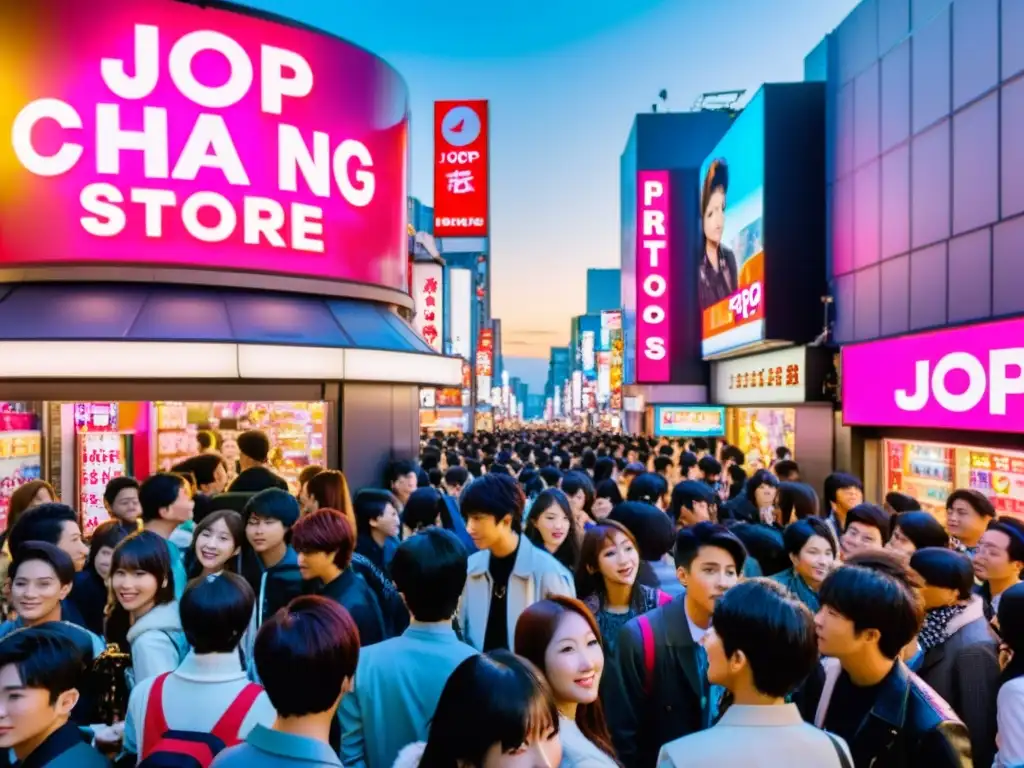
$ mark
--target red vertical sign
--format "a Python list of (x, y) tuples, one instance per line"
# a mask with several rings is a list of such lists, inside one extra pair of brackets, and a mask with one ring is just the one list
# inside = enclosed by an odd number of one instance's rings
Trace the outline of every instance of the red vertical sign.
[(489, 228), (488, 151), (488, 102), (484, 100), (435, 102), (434, 127), (435, 166), (434, 171), (434, 237), (474, 237), (487, 236)]

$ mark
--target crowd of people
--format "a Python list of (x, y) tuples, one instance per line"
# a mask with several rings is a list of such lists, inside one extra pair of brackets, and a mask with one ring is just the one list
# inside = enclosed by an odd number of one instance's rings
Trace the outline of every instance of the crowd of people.
[(828, 476), (821, 493), (800, 481), (800, 465), (782, 450), (769, 467), (728, 445), (610, 434), (537, 431), (423, 437), (420, 457), (388, 464), (381, 486), (351, 493), (343, 471), (307, 466), (293, 489), (267, 466), (272, 445), (260, 431), (239, 435), (240, 466), (229, 467), (207, 434), (187, 461), (144, 479), (114, 478), (103, 496), (110, 520), (84, 535), (79, 514), (42, 481), (25, 484), (13, 494), (0, 562), (0, 591), (7, 620), (0, 626), (0, 766), (145, 766), (431, 768), (770, 766), (840, 768), (1024, 767), (1024, 522), (997, 514), (987, 496), (966, 488), (948, 496), (944, 517), (923, 511), (913, 498), (890, 492), (881, 506), (865, 502), (862, 481), (841, 471)]

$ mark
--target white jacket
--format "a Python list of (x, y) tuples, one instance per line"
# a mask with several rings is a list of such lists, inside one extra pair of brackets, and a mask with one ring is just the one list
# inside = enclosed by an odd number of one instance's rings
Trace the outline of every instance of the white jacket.
[(403, 748), (396, 759), (393, 768), (418, 768), (425, 750), (426, 742), (414, 742)]
[[(512, 643), (518, 618), (529, 606), (553, 594), (575, 597), (574, 579), (571, 573), (549, 553), (537, 547), (524, 535), (520, 535), (520, 543), (507, 589), (508, 640)], [(459, 622), (466, 642), (479, 651), (483, 650), (492, 593), (492, 584), (489, 568), (491, 553), (486, 549), (471, 555), (468, 562), (468, 577), (459, 605)]]
[(163, 673), (175, 670), (188, 651), (188, 645), (181, 626), (178, 602), (174, 602), (156, 606), (143, 616), (128, 630), (127, 639), (131, 647), (132, 665), (129, 676), (129, 684), (132, 688), (136, 683)]

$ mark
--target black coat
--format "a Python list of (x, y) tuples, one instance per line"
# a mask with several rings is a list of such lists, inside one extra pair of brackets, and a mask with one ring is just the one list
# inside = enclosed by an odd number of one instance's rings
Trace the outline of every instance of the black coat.
[[(703, 707), (708, 695), (708, 682), (700, 675), (697, 655), (700, 650), (690, 632), (684, 605), (685, 597), (681, 596), (669, 603), (632, 620), (621, 630), (618, 640), (618, 658), (625, 697), (622, 710), (614, 719), (613, 742), (626, 748), (620, 751), (620, 759), (627, 768), (649, 768), (655, 765), (661, 747), (670, 741), (701, 730), (703, 726)], [(646, 658), (639, 620), (644, 617), (650, 622), (655, 648), (653, 663), (652, 688), (647, 687), (647, 665), (652, 662)]]
[[(875, 703), (854, 735), (837, 734), (847, 740), (856, 768), (972, 768), (971, 748), (967, 730), (948, 704), (911, 672), (901, 661), (897, 661), (895, 671), (884, 680)], [(825, 664), (818, 666), (796, 697), (796, 701), (805, 720), (813, 724), (826, 681)], [(839, 666), (835, 659), (825, 661), (834, 671)]]
[(289, 488), (287, 481), (265, 466), (253, 466), (243, 471), (236, 477), (227, 490), (231, 493), (247, 492), (256, 493), (271, 488), (277, 488), (288, 492)]

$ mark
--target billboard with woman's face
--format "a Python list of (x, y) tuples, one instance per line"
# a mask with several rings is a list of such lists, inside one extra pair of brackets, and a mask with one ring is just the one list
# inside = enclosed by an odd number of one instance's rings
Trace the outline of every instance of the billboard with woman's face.
[(765, 302), (763, 232), (763, 204), (765, 136), (764, 99), (762, 90), (754, 97), (705, 161), (701, 169), (698, 298), (702, 319), (702, 353), (705, 357), (760, 341), (765, 335)]

